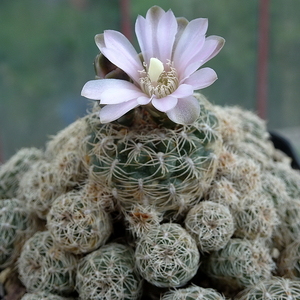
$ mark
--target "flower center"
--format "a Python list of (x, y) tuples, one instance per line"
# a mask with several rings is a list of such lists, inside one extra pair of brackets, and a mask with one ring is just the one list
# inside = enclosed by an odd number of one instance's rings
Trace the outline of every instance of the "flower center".
[[(169, 70), (166, 71), (163, 64), (159, 59), (155, 58), (151, 58), (148, 70), (148, 72), (144, 71), (141, 71), (140, 85), (142, 90), (151, 97), (154, 96), (157, 98), (162, 98), (167, 96), (173, 93), (177, 89), (178, 85), (178, 80), (177, 73), (171, 62), (168, 62), (167, 65)], [(145, 70), (147, 67), (145, 64)]]

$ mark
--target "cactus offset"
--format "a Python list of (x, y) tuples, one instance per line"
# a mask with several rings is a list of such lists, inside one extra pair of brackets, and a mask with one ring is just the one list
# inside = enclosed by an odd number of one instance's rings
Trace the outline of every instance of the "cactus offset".
[(63, 295), (73, 292), (75, 287), (75, 273), (77, 262), (77, 258), (73, 255), (64, 251), (56, 246), (55, 245), (49, 231), (37, 232), (29, 239), (25, 243), (18, 262), (18, 268), (21, 281), (26, 287), (28, 292), (45, 292)]
[(142, 293), (142, 281), (134, 266), (134, 252), (130, 247), (117, 243), (110, 243), (82, 258), (79, 263), (77, 271), (76, 284), (76, 289), (79, 293), (80, 299), (84, 300), (105, 299), (117, 300), (121, 299), (128, 300), (135, 300), (139, 299)]

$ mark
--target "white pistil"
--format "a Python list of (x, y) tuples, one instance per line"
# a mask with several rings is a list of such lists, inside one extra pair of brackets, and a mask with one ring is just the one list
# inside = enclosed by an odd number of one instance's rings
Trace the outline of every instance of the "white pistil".
[(151, 81), (151, 82), (156, 83), (158, 80), (160, 76), (163, 72), (164, 70), (164, 66), (162, 62), (159, 59), (155, 58), (151, 58), (150, 60), (148, 72), (148, 75)]
[[(144, 64), (145, 69), (140, 71), (140, 82), (141, 88), (145, 93), (151, 97), (155, 96), (157, 98), (163, 98), (173, 93), (177, 89), (178, 85), (178, 79), (176, 70), (172, 66), (172, 62), (168, 62), (167, 64), (169, 71), (165, 71), (163, 63), (159, 59), (155, 58), (150, 58), (149, 69), (145, 63)], [(146, 72), (147, 68), (149, 70)]]

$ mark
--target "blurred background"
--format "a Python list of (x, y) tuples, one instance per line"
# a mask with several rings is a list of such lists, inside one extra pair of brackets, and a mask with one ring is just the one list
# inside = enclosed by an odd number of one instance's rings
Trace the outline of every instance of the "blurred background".
[(194, 18), (205, 17), (209, 19), (208, 35), (220, 35), (226, 39), (226, 44), (220, 54), (206, 64), (217, 72), (219, 79), (211, 86), (201, 91), (212, 103), (222, 105), (238, 105), (254, 111), (267, 120), (269, 129), (281, 133), (291, 141), (298, 153), (300, 152), (300, 57), (299, 53), (300, 43), (300, 1), (290, 0), (253, 0), (249, 1), (233, 0), (142, 0), (0, 0), (0, 162), (6, 160), (20, 148), (33, 146), (42, 148), (49, 137), (86, 113), (88, 107), (88, 100), (80, 96), (81, 89), (85, 82), (94, 78), (93, 61), (98, 52), (94, 39), (95, 34), (111, 29), (121, 31), (129, 37), (135, 45), (134, 22), (138, 14), (144, 15), (151, 5), (159, 5), (166, 10), (171, 8), (176, 16), (183, 16), (190, 20)]

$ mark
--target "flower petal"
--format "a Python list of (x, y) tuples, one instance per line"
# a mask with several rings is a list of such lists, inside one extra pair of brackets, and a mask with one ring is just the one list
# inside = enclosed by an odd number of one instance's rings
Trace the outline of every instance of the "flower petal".
[(225, 41), (223, 38), (216, 36), (210, 36), (205, 39), (205, 42), (202, 48), (197, 53), (194, 57), (191, 58), (186, 67), (180, 75), (181, 75), (181, 82), (192, 74), (210, 59), (217, 55), (224, 45)]
[(200, 114), (200, 106), (198, 101), (195, 97), (191, 96), (190, 97), (178, 99), (178, 103), (177, 104), (173, 109), (166, 112), (167, 116), (174, 122), (180, 124), (186, 125), (191, 124), (196, 121)]
[(217, 80), (217, 76), (216, 72), (212, 69), (207, 67), (208, 68), (202, 68), (194, 73), (190, 76), (184, 81), (185, 83), (191, 85), (195, 91), (196, 90), (201, 89), (207, 87), (213, 83)]
[(132, 45), (129, 41), (124, 35), (119, 32), (112, 30), (105, 30), (103, 36), (96, 34), (95, 41), (102, 54), (114, 64), (128, 74), (131, 78), (137, 82), (139, 82), (139, 71), (144, 70), (138, 54)]
[(192, 85), (186, 84), (182, 84), (169, 96), (176, 98), (184, 98), (192, 95), (194, 91)]
[(146, 18), (139, 16), (137, 19), (135, 26), (135, 30), (137, 37), (143, 56), (145, 62), (148, 66), (150, 61), (151, 57), (157, 58), (165, 64), (171, 59), (171, 55), (176, 33), (177, 33), (177, 22), (175, 17), (172, 11), (170, 10), (166, 12), (161, 8), (156, 5), (148, 10)]
[(148, 104), (151, 100), (151, 99), (150, 97), (142, 96), (138, 98), (137, 99), (138, 104), (143, 105), (144, 105)]
[(158, 110), (162, 112), (164, 112), (168, 111), (172, 109), (176, 106), (178, 99), (171, 96), (167, 96), (163, 98), (153, 98), (152, 101), (153, 106)]
[(182, 33), (174, 51), (173, 58), (174, 66), (179, 74), (183, 73), (190, 61), (201, 49), (205, 42), (205, 35), (208, 25), (208, 20), (203, 18), (199, 18), (189, 22)]
[(107, 123), (116, 120), (125, 114), (132, 109), (138, 106), (140, 106), (139, 105), (136, 100), (132, 100), (123, 103), (108, 105), (104, 106), (100, 111), (99, 115), (101, 124), (102, 123)]
[(145, 95), (140, 89), (133, 84), (127, 81), (118, 79), (100, 79), (98, 80), (92, 80), (87, 82), (84, 86), (82, 90), (81, 95), (87, 98), (95, 100), (100, 100), (100, 104), (113, 104), (125, 102)]

